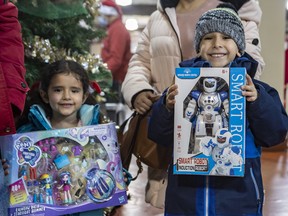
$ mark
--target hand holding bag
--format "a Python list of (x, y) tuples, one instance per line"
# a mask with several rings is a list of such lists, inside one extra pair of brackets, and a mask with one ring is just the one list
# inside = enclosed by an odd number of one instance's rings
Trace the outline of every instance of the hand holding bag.
[[(152, 111), (150, 109), (146, 114), (142, 115), (135, 112), (121, 125), (118, 131), (118, 138), (120, 145), (120, 151), (122, 162), (124, 168), (128, 169), (131, 161), (132, 153), (136, 156), (137, 160), (136, 161), (139, 169), (137, 175), (134, 180), (137, 178), (138, 174), (142, 172), (142, 167), (141, 162), (152, 168), (166, 170), (168, 167), (172, 159), (172, 147), (166, 147), (159, 145), (148, 138), (148, 129), (149, 119), (151, 115)], [(129, 121), (128, 130), (124, 132), (125, 127)]]

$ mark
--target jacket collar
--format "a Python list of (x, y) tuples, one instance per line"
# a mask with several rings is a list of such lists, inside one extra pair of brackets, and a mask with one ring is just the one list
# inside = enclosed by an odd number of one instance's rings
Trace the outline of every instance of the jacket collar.
[(29, 121), (33, 123), (39, 131), (40, 130), (51, 130), (52, 128), (52, 127), (49, 120), (47, 119), (46, 114), (43, 108), (39, 105), (32, 105), (30, 109), (30, 111), (28, 115)]
[(160, 3), (163, 9), (167, 8), (168, 7), (176, 7), (179, 2), (179, 0), (160, 0)]
[[(253, 78), (254, 78), (258, 66), (258, 62), (251, 57), (250, 55), (245, 52), (241, 57), (237, 57), (230, 63), (229, 67), (245, 67), (248, 74)], [(194, 58), (187, 60), (184, 61), (179, 64), (180, 67), (211, 67), (210, 63), (208, 61), (204, 60), (200, 57), (195, 57), (197, 58)]]
[(179, 2), (179, 0), (158, 0), (157, 5), (157, 9), (162, 12), (165, 11), (166, 8), (175, 8)]
[[(39, 105), (35, 105), (31, 106), (30, 111), (28, 115), (29, 120), (34, 124), (37, 130), (51, 130), (52, 128), (50, 121), (47, 119), (46, 114), (43, 108)], [(81, 121), (84, 126), (94, 124), (99, 124), (98, 120), (99, 118), (99, 114), (100, 110), (99, 109), (99, 105), (91, 105), (83, 104), (79, 112)]]

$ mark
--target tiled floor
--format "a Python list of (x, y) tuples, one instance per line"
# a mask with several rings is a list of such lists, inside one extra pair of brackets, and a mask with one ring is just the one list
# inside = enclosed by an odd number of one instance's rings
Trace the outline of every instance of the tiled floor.
[[(269, 150), (263, 151), (262, 160), (263, 180), (264, 182), (266, 198), (264, 206), (264, 216), (288, 216), (288, 153), (287, 148), (283, 147), (277, 147)], [(163, 210), (155, 208), (148, 204), (144, 200), (144, 192), (146, 183), (147, 175), (147, 167), (144, 167), (144, 171), (140, 175), (136, 181), (131, 183), (129, 187), (129, 191), (131, 198), (126, 205), (123, 206), (116, 210), (115, 214), (113, 216), (163, 216)], [(130, 169), (131, 173), (136, 173), (136, 168), (133, 162)]]
[[(129, 193), (131, 197), (127, 204), (117, 209), (113, 216), (162, 216), (164, 211), (162, 210), (164, 209), (159, 209), (154, 207), (149, 204), (145, 203), (145, 188), (147, 180), (147, 166), (143, 165), (143, 171), (134, 182), (133, 180), (129, 186), (128, 194)], [(138, 169), (136, 165), (135, 158), (133, 158), (130, 166), (129, 171), (134, 176), (137, 172)]]
[(264, 216), (288, 216), (288, 152), (286, 147), (286, 150), (278, 151), (267, 151), (263, 152), (262, 161), (263, 178), (265, 190)]

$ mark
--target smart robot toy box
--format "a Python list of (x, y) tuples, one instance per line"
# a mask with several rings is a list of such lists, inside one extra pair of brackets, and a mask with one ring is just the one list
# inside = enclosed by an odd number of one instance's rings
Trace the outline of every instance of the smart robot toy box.
[(241, 86), (246, 83), (246, 68), (176, 68), (176, 73), (175, 82), (178, 86), (179, 93), (176, 97), (174, 123), (174, 163), (173, 170), (174, 174), (208, 175), (225, 176), (244, 176), (245, 152), (245, 97), (242, 96)]
[(0, 138), (2, 155), (7, 159), (10, 166), (10, 172), (5, 180), (8, 186), (10, 203), (8, 214), (9, 216), (30, 215), (60, 215), (86, 211), (113, 206), (127, 204), (126, 187), (123, 175), (116, 130), (114, 123), (98, 125), (46, 131), (41, 131), (4, 136)]

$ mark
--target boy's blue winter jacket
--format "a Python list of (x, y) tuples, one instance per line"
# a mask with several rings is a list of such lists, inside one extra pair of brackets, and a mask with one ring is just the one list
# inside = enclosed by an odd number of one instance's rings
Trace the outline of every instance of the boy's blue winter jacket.
[[(262, 215), (262, 209), (264, 196), (261, 169), (261, 163), (260, 159), (261, 153), (261, 147), (271, 147), (284, 141), (287, 135), (288, 125), (288, 117), (283, 107), (277, 91), (267, 84), (253, 79), (253, 81), (258, 91), (258, 96), (257, 100), (251, 103), (247, 102), (246, 112), (247, 120), (246, 126), (245, 173), (245, 177), (230, 177), (179, 175), (173, 175), (172, 165), (168, 171), (168, 184), (166, 192), (165, 209), (165, 215), (170, 216), (194, 216), (192, 215), (203, 216), (207, 215), (211, 216)], [(148, 134), (149, 138), (161, 145), (173, 145), (174, 112), (170, 112), (165, 108), (166, 90), (160, 99), (154, 104), (151, 118), (149, 124)], [(257, 67), (257, 63), (249, 55), (245, 55), (236, 59), (231, 63), (230, 67), (246, 67), (247, 71), (253, 76), (253, 72)], [(179, 63), (181, 67), (208, 67), (209, 63), (198, 58)]]

